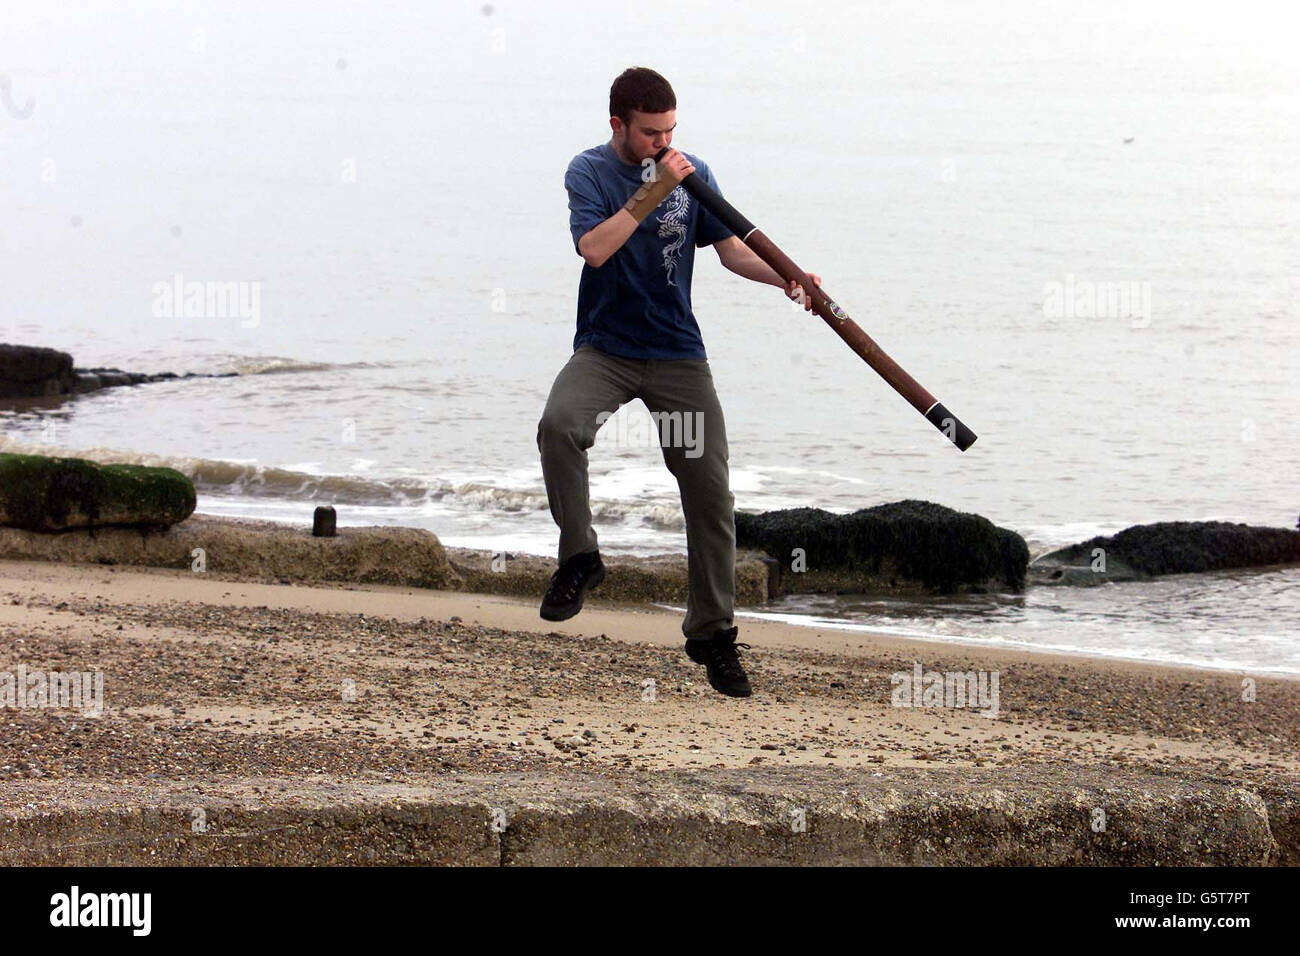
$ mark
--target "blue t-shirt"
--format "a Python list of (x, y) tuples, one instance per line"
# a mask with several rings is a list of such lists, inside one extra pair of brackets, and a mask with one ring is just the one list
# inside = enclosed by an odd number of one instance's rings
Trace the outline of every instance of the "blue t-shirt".
[[(580, 281), (574, 349), (585, 344), (626, 358), (667, 360), (707, 358), (702, 339), (692, 308), (690, 295), (695, 247), (712, 245), (733, 233), (679, 185), (638, 227), (622, 246), (598, 269), (584, 263)], [(617, 212), (643, 183), (641, 165), (627, 163), (606, 143), (575, 155), (565, 174), (565, 186), (569, 196), (570, 225), (575, 251), (580, 237)], [(717, 184), (705, 162), (685, 152), (701, 179), (717, 190)]]

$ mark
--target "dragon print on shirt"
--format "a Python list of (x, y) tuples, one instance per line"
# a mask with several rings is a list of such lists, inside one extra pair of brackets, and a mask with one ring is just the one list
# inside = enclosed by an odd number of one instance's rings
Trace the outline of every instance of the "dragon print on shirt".
[(675, 286), (673, 278), (686, 236), (690, 207), (690, 198), (684, 188), (679, 185), (670, 194), (662, 206), (664, 212), (658, 219), (659, 226), (658, 233), (659, 238), (672, 240), (663, 247), (662, 254), (668, 285)]

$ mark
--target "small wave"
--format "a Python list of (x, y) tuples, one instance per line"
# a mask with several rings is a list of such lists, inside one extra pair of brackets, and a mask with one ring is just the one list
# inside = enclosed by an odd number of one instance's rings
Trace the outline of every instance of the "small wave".
[[(190, 478), (199, 493), (358, 505), (410, 506), (436, 500), (464, 510), (510, 513), (545, 510), (550, 506), (544, 492), (494, 486), (478, 482), (455, 483), (439, 478), (403, 477), (387, 479), (354, 475), (326, 475), (244, 461), (154, 454), (107, 448), (73, 449), (22, 441), (0, 434), (0, 452), (83, 458), (102, 464), (132, 464), (173, 468)], [(648, 501), (628, 502), (597, 499), (590, 502), (594, 521), (640, 520), (647, 526), (663, 530), (681, 531), (686, 527), (680, 507)]]
[(457, 503), (477, 510), (515, 512), (540, 510), (548, 507), (546, 495), (541, 493), (499, 487), (473, 482), (469, 482), (449, 487), (446, 492), (455, 497)]
[[(475, 482), (469, 482), (453, 486), (449, 491), (457, 504), (479, 510), (512, 512), (545, 510), (550, 506), (544, 492), (506, 488)], [(643, 524), (660, 530), (683, 531), (685, 527), (684, 516), (680, 508), (673, 505), (648, 501), (630, 502), (605, 499), (593, 499), (590, 503), (593, 521), (610, 522), (640, 519)]]
[(647, 502), (626, 503), (615, 501), (599, 500), (592, 502), (593, 520), (610, 521), (634, 519), (639, 518), (644, 525), (660, 530), (671, 531), (685, 531), (685, 518), (680, 508), (672, 505)]
[(246, 358), (233, 363), (231, 369), (240, 375), (248, 375), (324, 371), (333, 367), (331, 363), (302, 361), (272, 357), (263, 358)]
[(251, 375), (293, 373), (354, 369), (383, 368), (393, 367), (392, 363), (376, 362), (355, 362), (341, 363), (301, 360), (276, 356), (229, 356), (221, 365), (221, 371), (226, 372), (232, 371), (240, 375)]

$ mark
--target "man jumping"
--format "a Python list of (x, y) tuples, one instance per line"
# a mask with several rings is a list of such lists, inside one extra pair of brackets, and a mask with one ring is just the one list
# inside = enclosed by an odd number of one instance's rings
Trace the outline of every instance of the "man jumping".
[(812, 303), (794, 281), (788, 284), (678, 184), (693, 172), (717, 190), (710, 168), (697, 157), (670, 149), (656, 165), (653, 157), (672, 141), (677, 100), (669, 83), (654, 70), (639, 67), (626, 70), (611, 85), (609, 107), (612, 139), (573, 157), (565, 176), (574, 246), (585, 262), (579, 285), (574, 353), (556, 377), (539, 424), (537, 440), (551, 514), (560, 529), (558, 563), (541, 606), (542, 619), (565, 620), (580, 612), (586, 591), (598, 585), (605, 576), (590, 513), (587, 453), (603, 420), (634, 398), (640, 398), (659, 422), (696, 422), (696, 447), (684, 448), (685, 428), (659, 431), (664, 462), (677, 481), (687, 528), (689, 609), (682, 625), (687, 656), (706, 667), (710, 685), (723, 694), (748, 698), (752, 690), (737, 653), (738, 628), (733, 625), (735, 532), (725, 424), (690, 297), (695, 248), (713, 244), (724, 267), (741, 276), (780, 287), (811, 311)]

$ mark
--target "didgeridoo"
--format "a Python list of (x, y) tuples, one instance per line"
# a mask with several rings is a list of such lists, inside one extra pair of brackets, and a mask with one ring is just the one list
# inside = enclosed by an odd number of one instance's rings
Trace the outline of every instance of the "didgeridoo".
[[(792, 260), (716, 191), (692, 172), (680, 184), (787, 282), (796, 281), (811, 298), (813, 308), (842, 339), (904, 398), (964, 453), (978, 437), (927, 390), (902, 368), (833, 300)], [(657, 163), (670, 148), (665, 146), (655, 157)]]

